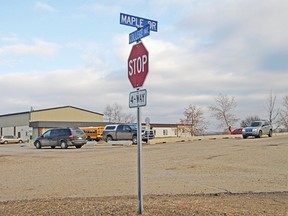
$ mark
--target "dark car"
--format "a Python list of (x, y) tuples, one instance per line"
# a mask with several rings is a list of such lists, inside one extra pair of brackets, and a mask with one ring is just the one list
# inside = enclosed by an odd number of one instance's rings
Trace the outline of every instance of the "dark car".
[(56, 148), (54, 147), (59, 146), (63, 149), (65, 149), (69, 146), (74, 146), (77, 148), (81, 148), (87, 142), (85, 133), (81, 129), (77, 128), (54, 128), (56, 129), (51, 129), (47, 131), (42, 135), (35, 140), (34, 145), (37, 149), (39, 149), (43, 147), (49, 146), (52, 148)]

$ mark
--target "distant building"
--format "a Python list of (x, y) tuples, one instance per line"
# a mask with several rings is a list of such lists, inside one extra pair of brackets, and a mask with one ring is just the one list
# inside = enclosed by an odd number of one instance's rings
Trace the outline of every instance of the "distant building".
[(150, 129), (153, 130), (155, 137), (175, 137), (179, 136), (178, 131), (178, 124), (171, 124), (151, 123), (150, 125)]
[[(187, 130), (186, 126), (185, 126), (182, 124), (161, 124), (151, 123), (150, 125), (150, 129), (154, 131), (155, 138), (156, 137), (162, 138), (165, 137), (191, 137), (191, 132), (190, 134), (189, 129)], [(202, 134), (197, 134), (200, 135), (204, 135)]]
[[(24, 140), (29, 140), (34, 139), (41, 135), (47, 130), (51, 128), (62, 127), (91, 127), (104, 126), (112, 123), (104, 122), (104, 114), (79, 108), (72, 106), (63, 106), (61, 107), (57, 107), (45, 109), (37, 110), (31, 107), (30, 111), (15, 113), (10, 114), (0, 115), (0, 135), (13, 135), (23, 139)], [(185, 134), (181, 133), (178, 124), (172, 124), (150, 123), (150, 129), (154, 131), (155, 136), (160, 138), (167, 137), (172, 137), (185, 136)]]
[(63, 107), (48, 108), (50, 109), (34, 110), (32, 107), (30, 111), (3, 115), (0, 115), (0, 135), (14, 135), (23, 139), (23, 140), (34, 139), (50, 128), (61, 127), (82, 127), (95, 126), (106, 125), (107, 123), (103, 122), (103, 114), (71, 106), (61, 106)]

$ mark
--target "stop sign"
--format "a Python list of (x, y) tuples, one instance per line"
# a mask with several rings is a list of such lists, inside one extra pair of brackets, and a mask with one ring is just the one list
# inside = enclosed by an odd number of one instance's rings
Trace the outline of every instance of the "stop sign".
[(149, 66), (148, 65), (148, 52), (143, 43), (141, 42), (133, 46), (128, 59), (128, 78), (132, 84), (133, 88), (137, 88), (142, 87), (148, 73)]

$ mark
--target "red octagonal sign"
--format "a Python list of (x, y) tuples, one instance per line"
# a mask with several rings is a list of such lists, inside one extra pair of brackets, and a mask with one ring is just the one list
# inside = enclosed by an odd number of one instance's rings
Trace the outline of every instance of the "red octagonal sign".
[(128, 77), (133, 87), (133, 88), (137, 88), (142, 87), (148, 73), (149, 66), (148, 59), (148, 52), (143, 43), (141, 42), (133, 46), (128, 59)]

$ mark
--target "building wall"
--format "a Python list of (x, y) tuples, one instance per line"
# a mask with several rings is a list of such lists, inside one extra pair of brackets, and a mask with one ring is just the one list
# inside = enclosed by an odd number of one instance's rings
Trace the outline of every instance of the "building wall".
[(13, 135), (23, 139), (24, 140), (29, 140), (29, 139), (32, 134), (32, 128), (28, 128), (30, 127), (27, 125), (25, 126), (20, 126), (8, 127), (4, 127), (0, 129), (0, 135)]
[(2, 134), (0, 135), (15, 135), (14, 132), (14, 127), (3, 127), (1, 131), (2, 131)]
[(38, 127), (34, 128), (28, 126), (34, 122), (54, 122), (52, 121), (61, 122), (66, 122), (68, 123), (79, 122), (83, 123), (84, 122), (88, 123), (103, 122), (103, 115), (95, 112), (89, 111), (74, 107), (66, 106), (67, 107), (62, 107), (40, 110), (36, 111), (19, 113), (4, 115), (0, 115), (0, 135), (14, 135), (20, 137), (24, 140), (28, 140), (32, 138), (36, 138), (50, 127)]
[(64, 107), (66, 108), (57, 109), (53, 109), (43, 110), (31, 112), (31, 121), (57, 121), (74, 122), (78, 122), (76, 121), (83, 122), (103, 122), (103, 115), (75, 108), (69, 107)]
[(29, 140), (31, 138), (32, 134), (32, 128), (31, 128), (27, 125), (25, 126), (18, 126), (15, 128), (15, 132), (16, 132), (15, 136), (22, 138), (24, 140)]
[(153, 129), (152, 129), (154, 132), (155, 137), (177, 137), (177, 128), (175, 127), (176, 128), (172, 127), (153, 127)]
[(10, 115), (5, 115), (1, 116), (0, 121), (0, 127), (6, 127), (17, 126), (21, 126), (28, 125), (29, 123), (29, 112), (27, 112), (25, 113), (16, 114)]
[(25, 112), (27, 113), (23, 113), (8, 115), (1, 116), (0, 121), (0, 135), (13, 135), (21, 138), (24, 140), (28, 139), (30, 137), (28, 136), (27, 135), (27, 130), (29, 130), (29, 112)]

